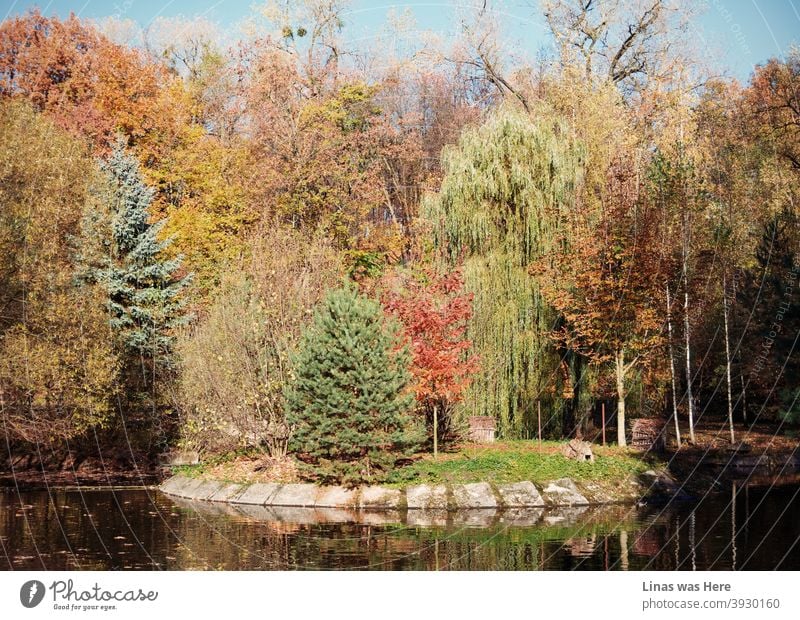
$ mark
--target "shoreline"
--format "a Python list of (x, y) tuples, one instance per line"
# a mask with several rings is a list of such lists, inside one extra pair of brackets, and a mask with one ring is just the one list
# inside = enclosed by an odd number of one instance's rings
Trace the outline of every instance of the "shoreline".
[(365, 486), (352, 489), (339, 486), (320, 486), (308, 483), (261, 483), (243, 484), (175, 475), (164, 481), (157, 489), (169, 496), (196, 501), (240, 505), (294, 508), (336, 508), (369, 511), (395, 511), (412, 510), (450, 512), (473, 509), (492, 509), (497, 510), (634, 504), (644, 501), (655, 501), (682, 496), (679, 485), (666, 474), (649, 471), (642, 475), (643, 480), (630, 480), (619, 485), (617, 493), (611, 495), (605, 490), (601, 491), (590, 483), (576, 483), (568, 477), (536, 484), (530, 481), (501, 484), (478, 482), (462, 484), (418, 484), (400, 488), (380, 486)]

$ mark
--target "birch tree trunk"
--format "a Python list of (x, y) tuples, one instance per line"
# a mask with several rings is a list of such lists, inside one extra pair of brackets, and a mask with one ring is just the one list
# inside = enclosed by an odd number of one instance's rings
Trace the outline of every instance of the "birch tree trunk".
[(617, 387), (617, 402), (618, 406), (617, 413), (617, 425), (618, 445), (624, 447), (627, 445), (626, 440), (625, 417), (625, 394), (624, 377), (625, 373), (624, 356), (624, 349), (618, 349), (615, 353), (616, 385)]
[(727, 282), (726, 273), (723, 273), (723, 307), (726, 362), (727, 393), (728, 405), (728, 418), (730, 434), (730, 440), (731, 444), (735, 444), (735, 438), (733, 420), (732, 381), (731, 383), (731, 362), (729, 336), (728, 303), (727, 302)]
[(666, 284), (667, 323), (668, 327), (668, 347), (670, 366), (672, 395), (673, 415), (677, 447), (681, 448), (681, 440), (677, 404), (677, 392), (674, 359), (672, 336), (671, 303), (669, 284)]
[[(737, 350), (737, 356), (739, 368), (739, 374), (741, 390), (742, 414), (743, 423), (747, 424), (747, 409), (746, 386), (744, 364), (742, 358), (741, 345)], [(733, 295), (735, 300), (737, 294), (736, 285), (736, 279), (734, 279), (733, 288)]]
[(694, 406), (692, 390), (691, 360), (690, 347), (689, 295), (688, 272), (688, 258), (689, 250), (688, 225), (684, 218), (684, 234), (682, 258), (682, 264), (684, 284), (684, 324), (685, 346), (686, 380), (687, 384), (686, 391), (688, 406), (689, 434), (691, 443), (695, 444), (694, 421)]

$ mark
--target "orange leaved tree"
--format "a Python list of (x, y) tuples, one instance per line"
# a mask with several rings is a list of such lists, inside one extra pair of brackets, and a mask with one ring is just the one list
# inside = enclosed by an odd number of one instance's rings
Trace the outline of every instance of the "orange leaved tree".
[(439, 438), (448, 439), (453, 433), (452, 408), (461, 399), (478, 364), (477, 356), (470, 354), (471, 341), (465, 337), (468, 322), (472, 314), (472, 295), (463, 292), (463, 279), (459, 271), (455, 271), (441, 275), (426, 271), (421, 278), (397, 275), (390, 279), (389, 286), (382, 299), (385, 310), (397, 318), (402, 326), (412, 354), (411, 370), (417, 406), (432, 429), (434, 456), (438, 454)]
[(582, 214), (576, 220), (576, 226), (563, 240), (562, 248), (549, 255), (532, 269), (532, 273), (540, 278), (544, 295), (563, 317), (552, 337), (596, 362), (613, 364), (618, 406), (617, 419), (619, 446), (626, 446), (625, 419), (626, 380), (637, 366), (641, 367), (655, 348), (661, 345), (662, 319), (659, 314), (663, 264), (660, 251), (657, 213), (640, 192), (639, 176), (631, 163), (617, 159), (609, 168), (600, 208), (595, 212)]

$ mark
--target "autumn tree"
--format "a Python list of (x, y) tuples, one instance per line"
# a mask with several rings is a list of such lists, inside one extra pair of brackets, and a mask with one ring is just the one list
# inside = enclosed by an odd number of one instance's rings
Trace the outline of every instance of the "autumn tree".
[[(722, 299), (714, 300), (722, 315), (724, 355), (723, 370), (719, 374), (724, 376), (728, 423), (731, 444), (735, 442), (734, 425), (734, 409), (745, 404), (744, 383), (741, 373), (741, 339), (736, 333), (746, 321), (734, 321), (739, 314), (737, 287), (741, 282), (745, 271), (752, 263), (758, 236), (757, 229), (763, 218), (760, 207), (761, 195), (752, 182), (752, 173), (758, 169), (761, 157), (757, 145), (747, 138), (747, 115), (742, 114), (742, 94), (738, 85), (714, 82), (709, 84), (695, 111), (696, 129), (695, 143), (703, 153), (701, 164), (709, 202), (707, 222), (716, 257), (718, 287), (707, 287), (709, 293)], [(735, 377), (735, 366), (739, 367), (739, 377)]]
[(200, 79), (208, 58), (217, 55), (217, 47), (221, 34), (217, 25), (204, 16), (198, 16), (193, 18), (157, 16), (141, 34), (144, 46), (155, 61), (164, 62), (171, 71), (186, 78), (190, 83)]
[(374, 100), (376, 88), (360, 82), (344, 84), (329, 95), (311, 99), (296, 91), (303, 88), (296, 71), (283, 60), (269, 53), (258, 59), (256, 67), (263, 80), (255, 81), (249, 92), (251, 111), (261, 111), (252, 145), (256, 165), (252, 169), (254, 199), (270, 206), (268, 213), (298, 229), (313, 231), (319, 229), (335, 241), (339, 248), (349, 252), (355, 264), (364, 257), (376, 256), (380, 260), (399, 253), (402, 234), (386, 184), (386, 161), (388, 149), (396, 150), (395, 136)]
[(412, 355), (411, 369), (417, 405), (432, 432), (434, 457), (438, 454), (439, 443), (456, 437), (453, 406), (462, 400), (464, 392), (478, 366), (478, 358), (470, 353), (471, 343), (465, 336), (468, 322), (472, 314), (472, 295), (463, 293), (463, 278), (458, 271), (442, 274), (426, 271), (417, 276), (399, 275), (389, 279), (382, 301), (384, 308), (400, 321)]
[(682, 369), (690, 442), (695, 442), (695, 415), (697, 391), (695, 385), (697, 370), (692, 354), (696, 328), (700, 326), (704, 314), (708, 312), (711, 301), (708, 295), (707, 279), (712, 278), (714, 257), (713, 228), (702, 224), (710, 217), (709, 209), (710, 199), (702, 174), (698, 167), (696, 155), (690, 152), (683, 143), (678, 143), (668, 152), (657, 152), (650, 164), (647, 175), (649, 186), (648, 193), (658, 207), (663, 228), (660, 236), (661, 252), (664, 268), (664, 286), (670, 287), (681, 307), (682, 339)]
[(777, 412), (786, 421), (797, 419), (796, 390), (786, 378), (792, 376), (795, 326), (797, 319), (797, 250), (800, 233), (797, 216), (798, 192), (797, 174), (800, 169), (800, 100), (797, 95), (800, 84), (800, 51), (793, 46), (783, 58), (773, 58), (756, 68), (741, 100), (740, 110), (750, 151), (756, 155), (747, 169), (747, 178), (751, 180), (749, 199), (759, 210), (748, 217), (756, 229), (756, 243), (747, 269), (743, 272), (738, 295), (741, 306), (746, 309), (740, 323), (746, 325), (742, 346), (758, 352), (741, 360), (743, 391), (764, 403), (762, 411), (771, 416)]
[(84, 147), (24, 104), (1, 101), (0, 106), (0, 238), (0, 382), (0, 414), (11, 441), (20, 439), (35, 443), (74, 438), (106, 424), (113, 417), (119, 366), (105, 312), (101, 287), (76, 283), (76, 240), (81, 239), (81, 215), (99, 208), (93, 192), (100, 178), (96, 166)]
[(462, 129), (468, 124), (478, 122), (485, 107), (475, 98), (473, 85), (460, 66), (438, 58), (432, 59), (421, 51), (410, 56), (398, 56), (384, 44), (386, 39), (407, 41), (415, 49), (422, 44), (415, 37), (416, 30), (403, 30), (399, 24), (400, 33), (390, 27), (369, 55), (373, 66), (366, 69), (370, 82), (379, 86), (375, 94), (375, 103), (381, 109), (385, 124), (382, 154), (386, 194), (386, 216), (394, 223), (399, 225), (407, 239), (407, 245), (411, 247), (418, 238), (417, 220), (421, 201), (426, 191), (437, 186), (441, 178), (441, 154), (443, 147), (456, 142)]
[(619, 446), (626, 446), (626, 410), (627, 380), (636, 369), (642, 367), (651, 353), (660, 345), (662, 325), (658, 304), (662, 280), (660, 255), (657, 241), (659, 222), (657, 212), (642, 195), (638, 173), (633, 164), (620, 158), (609, 169), (607, 183), (602, 199), (603, 209), (599, 215), (585, 214), (565, 239), (564, 247), (549, 254), (533, 271), (541, 280), (546, 299), (563, 315), (563, 323), (553, 336), (599, 363), (611, 362), (613, 366), (617, 399), (617, 429)]
[(498, 18), (498, 13), (490, 2), (484, 1), (482, 5), (462, 7), (462, 15), (457, 17), (460, 27), (460, 35), (449, 50), (440, 52), (442, 60), (454, 66), (456, 70), (470, 86), (472, 96), (483, 107), (490, 108), (503, 101), (512, 102), (522, 106), (525, 111), (530, 112), (531, 106), (528, 95), (515, 78), (514, 72), (509, 68), (508, 61), (511, 51), (507, 46), (501, 22)]
[[(174, 238), (166, 252), (173, 259), (180, 254), (187, 269), (197, 275), (193, 294), (206, 299), (221, 279), (227, 267), (247, 254), (247, 237), (252, 234), (259, 219), (257, 207), (251, 202), (247, 184), (239, 181), (249, 175), (249, 147), (241, 137), (232, 137), (226, 141), (209, 133), (203, 125), (187, 119), (168, 144), (156, 144), (147, 164), (141, 167), (142, 175), (155, 191), (151, 211), (155, 220), (163, 221), (163, 236)], [(189, 92), (181, 88), (174, 93), (175, 101), (186, 103), (186, 109), (190, 110), (194, 104)]]
[(158, 66), (148, 62), (141, 52), (114, 43), (98, 32), (96, 28), (72, 15), (65, 20), (44, 17), (37, 9), (23, 16), (9, 18), (0, 25), (0, 96), (25, 98), (37, 110), (46, 112), (61, 126), (88, 140), (97, 149), (104, 150), (121, 131), (132, 143), (143, 139), (153, 132), (165, 129), (171, 119), (160, 97), (163, 74)]
[(759, 416), (763, 418), (781, 418), (790, 422), (797, 422), (797, 385), (794, 379), (798, 374), (797, 351), (797, 336), (800, 331), (800, 295), (797, 284), (800, 274), (800, 253), (798, 249), (800, 230), (797, 214), (787, 211), (771, 217), (769, 221), (759, 227), (759, 240), (755, 247), (753, 264), (743, 272), (737, 291), (737, 304), (742, 308), (749, 323), (741, 335), (742, 345), (747, 354), (742, 359), (742, 369), (748, 401), (759, 403)]
[(795, 172), (800, 171), (800, 48), (794, 47), (788, 53), (785, 59), (772, 58), (764, 64), (757, 67), (752, 77), (750, 86), (746, 93), (747, 113), (754, 122), (752, 127), (759, 138), (791, 166)]
[(255, 15), (251, 24), (260, 31), (267, 30), (269, 46), (288, 58), (313, 98), (335, 89), (342, 74), (342, 60), (350, 53), (344, 44), (342, 33), (345, 24), (344, 15), (349, 5), (349, 0), (268, 0), (255, 7)]
[(685, 32), (691, 11), (679, 3), (671, 0), (613, 0), (609, 1), (587, 0), (547, 0), (544, 4), (544, 16), (555, 39), (563, 66), (580, 66), (587, 80), (607, 80), (616, 84), (627, 94), (639, 93), (646, 88), (658, 87), (660, 83), (670, 81), (694, 63), (684, 46), (676, 46), (676, 40)]

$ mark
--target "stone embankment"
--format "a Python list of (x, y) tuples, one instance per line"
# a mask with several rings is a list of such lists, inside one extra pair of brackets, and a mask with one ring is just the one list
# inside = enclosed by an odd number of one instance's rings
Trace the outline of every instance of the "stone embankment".
[(247, 485), (205, 480), (177, 475), (166, 480), (160, 487), (161, 491), (172, 496), (192, 500), (243, 505), (307, 508), (339, 508), (364, 511), (392, 510), (451, 511), (470, 509), (492, 509), (499, 510), (527, 508), (569, 507), (634, 502), (653, 491), (669, 494), (672, 481), (664, 479), (663, 475), (648, 471), (639, 481), (632, 480), (620, 485), (616, 496), (599, 493), (589, 482), (581, 488), (570, 479), (566, 478), (537, 485), (529, 481), (504, 484), (481, 482), (466, 484), (422, 484), (400, 489), (378, 486), (370, 486), (353, 489), (336, 486), (320, 486), (309, 484), (256, 483)]

